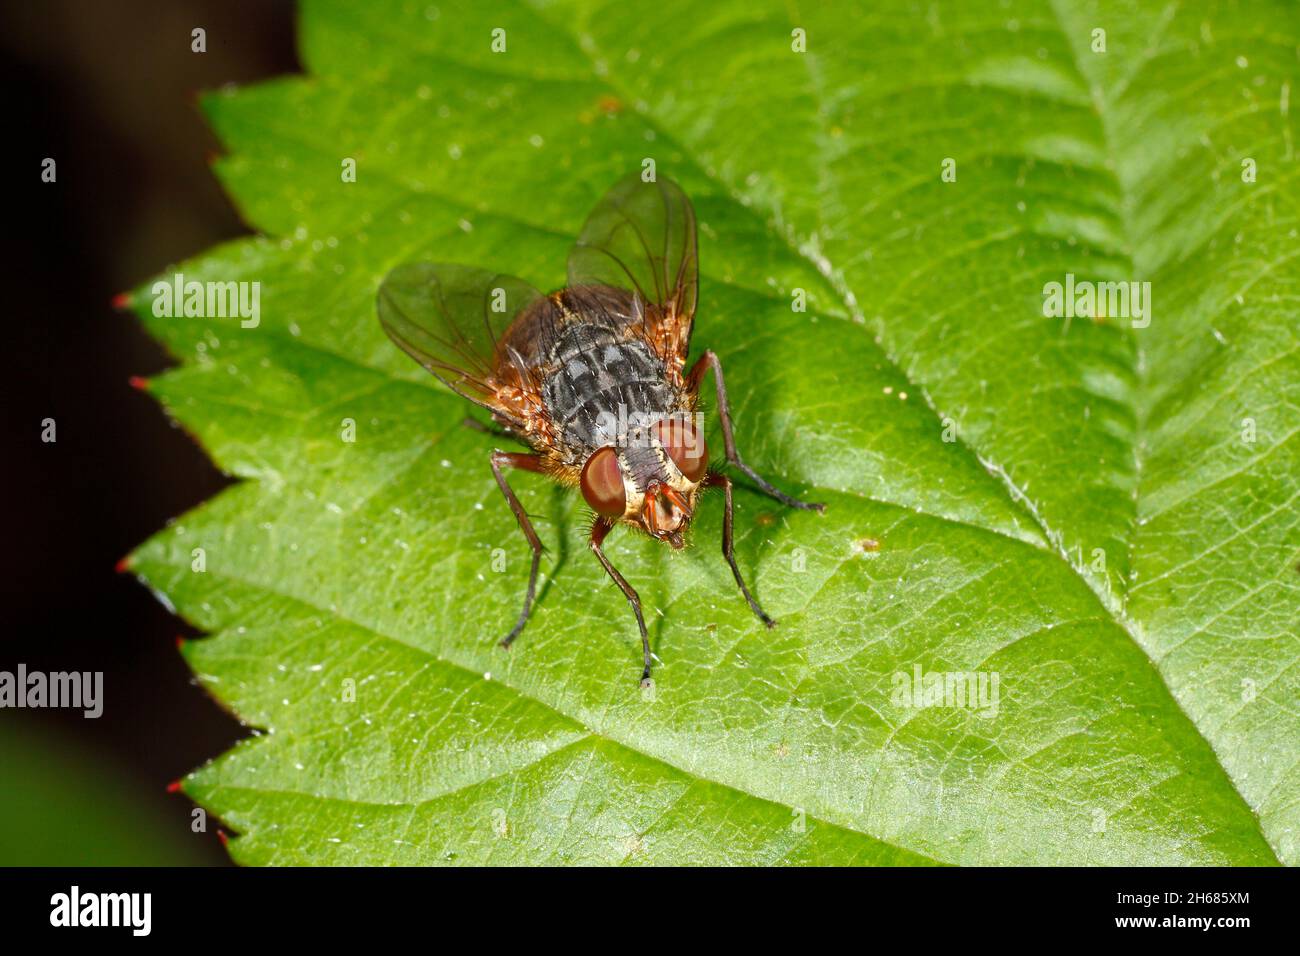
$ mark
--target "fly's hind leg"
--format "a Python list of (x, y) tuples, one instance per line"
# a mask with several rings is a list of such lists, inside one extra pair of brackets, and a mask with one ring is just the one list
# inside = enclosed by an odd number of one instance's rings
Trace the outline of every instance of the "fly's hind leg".
[(804, 502), (783, 493), (760, 476), (742, 460), (736, 448), (722, 368), (718, 357), (710, 350), (704, 353), (688, 373), (687, 384), (692, 393), (696, 393), (705, 373), (711, 368), (714, 374), (719, 415), (724, 441), (727, 461), (741, 471), (767, 495), (791, 507), (806, 510), (824, 511), (825, 504)]
[(589, 546), (609, 575), (621, 589), (635, 615), (643, 647), (643, 672), (640, 685), (644, 688), (649, 685), (651, 672), (651, 655), (647, 631), (638, 594), (612, 564), (604, 553), (602, 547), (603, 541), (615, 523), (604, 518), (597, 518), (592, 524)]
[(491, 456), (491, 468), (496, 481), (532, 550), (530, 574), (524, 605), (517, 621), (506, 637), (499, 642), (501, 647), (508, 648), (525, 626), (530, 615), (535, 595), (541, 554), (543, 547), (528, 516), (500, 470), (505, 466), (541, 473), (544, 471), (541, 458), (537, 455), (521, 453), (510, 453), (494, 450)]
[(508, 439), (514, 439), (517, 437), (506, 429), (483, 423), (471, 416), (466, 415), (462, 421), (462, 426), (477, 431), (499, 438)]

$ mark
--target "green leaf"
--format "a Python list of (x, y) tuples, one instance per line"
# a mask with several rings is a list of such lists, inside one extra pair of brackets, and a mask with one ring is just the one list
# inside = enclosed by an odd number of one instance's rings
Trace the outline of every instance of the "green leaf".
[[(230, 852), (241, 863), (1295, 863), (1300, 860), (1300, 573), (1300, 485), (1296, 121), (1300, 27), (1289, 5), (1186, 2), (1137, 12), (1130, 3), (866, 4), (857, 12), (769, 3), (660, 4), (652, 17), (611, 2), (458, 4), (306, 2), (301, 21), (305, 75), (206, 97), (203, 106), (229, 152), (216, 169), (258, 238), (237, 241), (177, 268), (189, 279), (261, 282), (260, 320), (153, 317), (146, 286), (135, 300), (150, 329), (184, 362), (151, 389), (239, 483), (160, 533), (135, 554), (134, 569), (209, 636), (184, 648), (203, 686), (261, 732), (185, 780), (185, 791), (238, 831)], [(546, 289), (562, 284), (566, 249), (599, 194), (647, 158), (683, 185), (698, 209), (702, 276), (695, 344), (722, 357), (744, 457), (778, 486), (828, 502), (824, 516), (792, 511), (743, 489), (737, 496), (737, 558), (779, 628), (757, 625), (718, 553), (721, 501), (708, 500), (685, 553), (616, 531), (607, 550), (646, 602), (658, 664), (654, 700), (638, 693), (639, 649), (629, 608), (588, 553), (576, 496), (532, 475), (512, 482), (549, 548), (537, 612), (511, 653), (494, 646), (520, 610), (529, 552), (487, 469), (492, 438), (459, 426), (467, 408), (385, 340), (374, 314), (374, 291), (390, 267), (421, 258), (503, 269)], [(1045, 317), (1044, 287), (1070, 274), (1080, 281), (1150, 281), (1152, 319)], [(997, 675), (997, 707), (921, 706), (895, 691), (914, 672)]]

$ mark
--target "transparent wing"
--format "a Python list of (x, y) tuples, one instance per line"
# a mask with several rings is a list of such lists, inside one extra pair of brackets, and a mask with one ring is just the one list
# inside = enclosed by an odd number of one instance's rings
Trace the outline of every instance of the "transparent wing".
[(377, 308), (381, 325), (394, 342), (453, 391), (521, 425), (519, 409), (502, 397), (503, 386), (522, 386), (531, 382), (531, 375), (553, 334), (558, 312), (553, 303), (526, 282), (515, 277), (461, 265), (420, 262), (395, 267), (385, 278), (378, 293)]
[(569, 294), (589, 288), (624, 289), (634, 293), (637, 300), (626, 309), (643, 319), (645, 338), (667, 349), (679, 362), (685, 360), (696, 305), (698, 284), (696, 219), (690, 201), (680, 187), (665, 177), (646, 183), (635, 173), (616, 184), (593, 208), (568, 259)]

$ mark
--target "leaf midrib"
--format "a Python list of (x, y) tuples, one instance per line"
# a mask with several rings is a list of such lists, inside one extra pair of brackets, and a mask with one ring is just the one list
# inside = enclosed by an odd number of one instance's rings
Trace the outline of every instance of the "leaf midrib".
[[(1127, 570), (1131, 574), (1134, 567), (1145, 443), (1148, 437), (1149, 403), (1144, 400), (1150, 381), (1150, 369), (1142, 339), (1130, 326), (1128, 334), (1133, 346), (1133, 443), (1134, 483), (1127, 546)], [(1256, 808), (1250, 804), (1213, 741), (1190, 715), (1167, 680), (1159, 659), (1155, 658), (1136, 634), (1134, 621), (1127, 615), (1127, 602), (1132, 592), (1131, 581), (1126, 580), (1122, 599), (1117, 608), (1111, 609), (1113, 618), (1150, 661), (1174, 705), (1215, 756), (1224, 777), (1250, 814), (1263, 842), (1280, 865), (1276, 850), (1263, 826)], [(1101, 86), (1096, 85), (1089, 99), (1102, 133), (1102, 148), (1107, 160), (1106, 164), (1119, 196), (1118, 211), (1121, 238), (1131, 274), (1136, 275), (1137, 265), (1134, 243), (1137, 231), (1133, 219), (1134, 196), (1123, 181), (1114, 144), (1116, 136), (1109, 114), (1109, 100)], [(1088, 83), (1076, 45), (1071, 42), (1059, 0), (1050, 0), (1049, 5), (1072, 55), (1076, 74), (1084, 85)], [(1174, 0), (1148, 44), (1149, 52), (1157, 48), (1176, 13), (1179, 0)], [(1126, 90), (1153, 56), (1145, 51), (1121, 81), (1120, 91)], [(1094, 592), (1105, 608), (1107, 603), (1095, 587)]]

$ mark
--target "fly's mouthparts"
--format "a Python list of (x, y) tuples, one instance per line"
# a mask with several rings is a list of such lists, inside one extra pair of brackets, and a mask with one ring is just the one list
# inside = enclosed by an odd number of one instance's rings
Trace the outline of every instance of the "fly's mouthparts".
[(674, 488), (668, 485), (659, 485), (657, 491), (675, 508), (681, 513), (684, 520), (690, 520), (693, 516), (692, 510), (687, 504), (685, 500), (680, 493)]
[[(658, 481), (652, 481), (647, 488), (642, 509), (643, 524), (650, 534), (657, 539), (667, 541), (677, 548), (681, 546), (680, 526), (692, 518), (692, 512), (679, 492), (670, 486)], [(671, 512), (674, 508), (678, 513), (678, 520), (668, 528), (661, 528), (659, 521), (659, 509), (661, 500), (669, 506), (664, 511)]]

